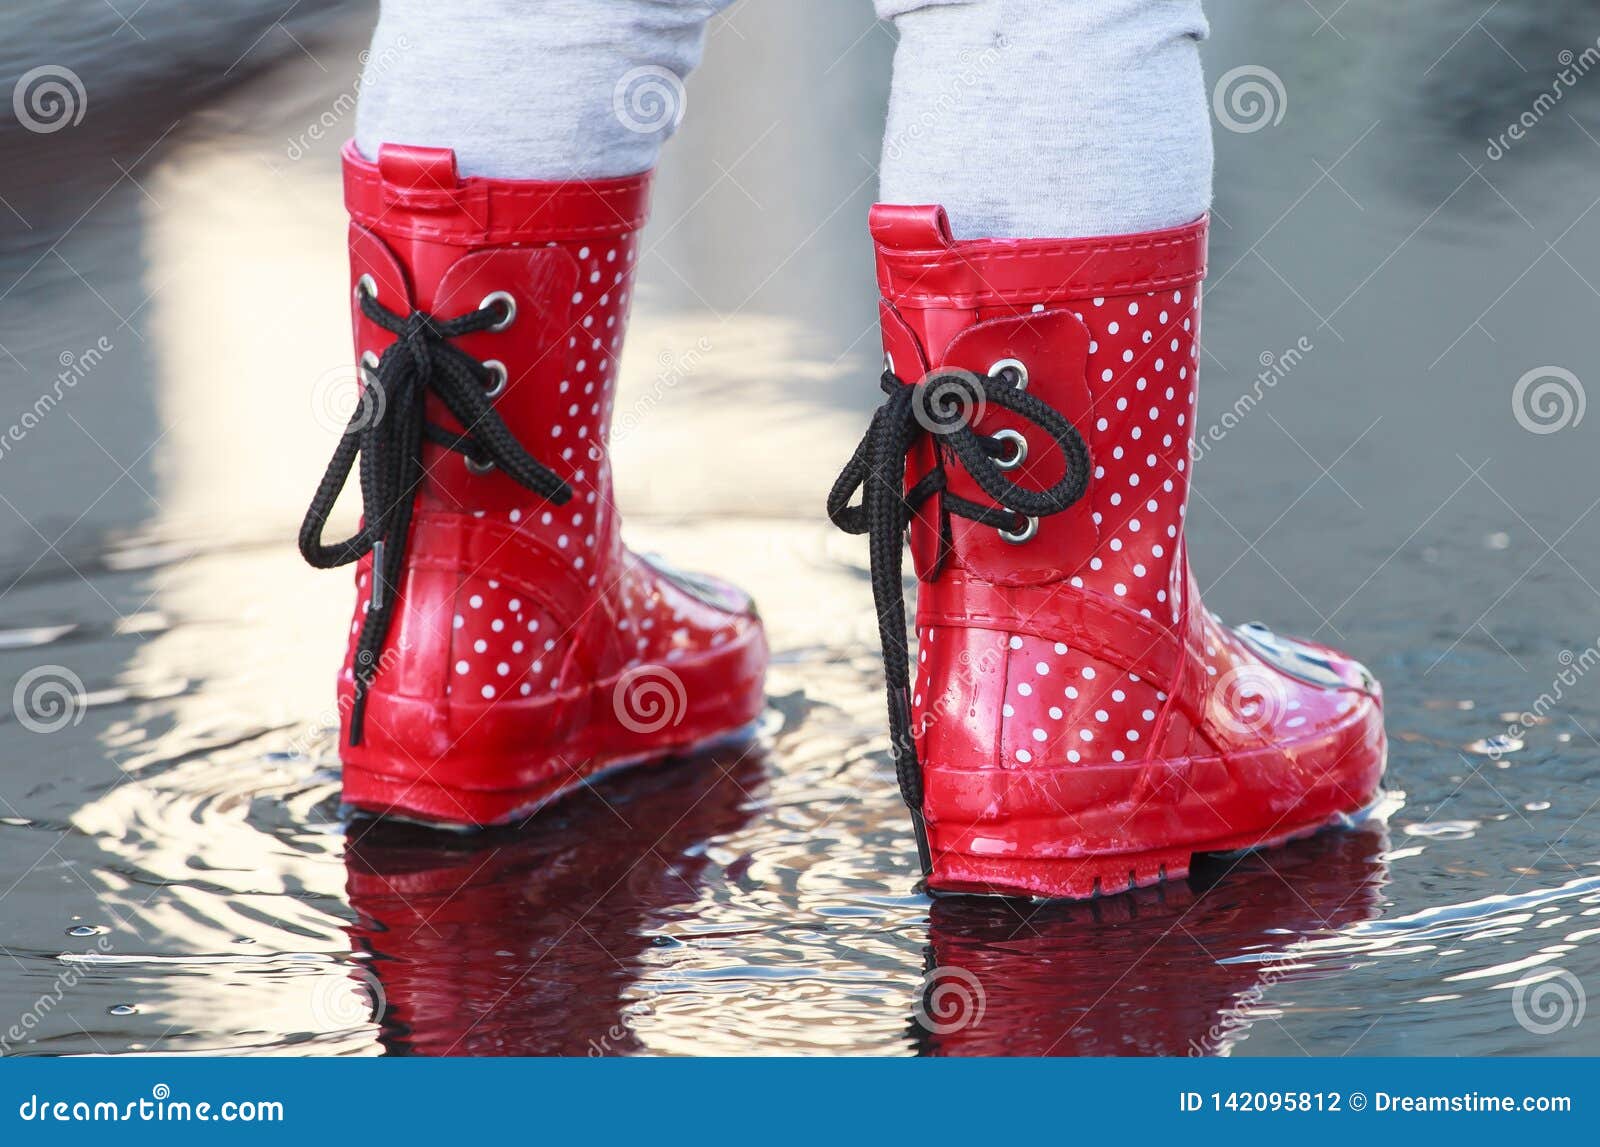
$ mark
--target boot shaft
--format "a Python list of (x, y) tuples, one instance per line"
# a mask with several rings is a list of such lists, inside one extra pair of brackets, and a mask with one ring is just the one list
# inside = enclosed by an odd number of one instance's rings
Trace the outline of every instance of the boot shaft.
[[(525, 449), (574, 488), (577, 496), (566, 512), (549, 517), (566, 519), (566, 551), (597, 546), (587, 540), (609, 501), (610, 478), (606, 447), (637, 251), (637, 235), (647, 212), (650, 175), (590, 182), (540, 182), (461, 178), (449, 150), (384, 145), (375, 164), (346, 147), (343, 178), (350, 222), (351, 300), (356, 356), (369, 365), (397, 338), (370, 321), (360, 310), (358, 291), (376, 290), (379, 303), (395, 313), (423, 312), (445, 320), (495, 301), (507, 317), (497, 328), (460, 336), (455, 344), (504, 378), (492, 392), (495, 410)], [(429, 443), (418, 509), (500, 516), (514, 522), (541, 521), (551, 509), (504, 474), (484, 471), (459, 454)], [(428, 404), (429, 420), (454, 432), (462, 429), (435, 397)]]
[[(1092, 459), (1087, 494), (1071, 508), (1011, 534), (957, 516), (951, 523), (955, 564), (964, 572), (1000, 586), (1045, 586), (1060, 581), (1095, 592), (1164, 625), (1180, 625), (1183, 595), (1183, 519), (1187, 502), (1199, 334), (1199, 283), (1205, 268), (1206, 220), (1161, 232), (1099, 240), (953, 240), (942, 208), (880, 205), (873, 210), (885, 351), (899, 378), (912, 383), (930, 371), (957, 368), (979, 374), (1004, 374), (1064, 415), (1082, 434)], [(1037, 432), (1005, 409), (974, 410), (974, 429), (1007, 442), (1018, 462), (1007, 477), (1026, 488), (1044, 489), (1061, 477), (1064, 461)], [(938, 568), (938, 511), (932, 507), (912, 524), (912, 549), (919, 575), (927, 582)], [(950, 493), (982, 502), (984, 494), (958, 466), (949, 472)], [(925, 440), (907, 470), (910, 484), (933, 465), (934, 441)]]

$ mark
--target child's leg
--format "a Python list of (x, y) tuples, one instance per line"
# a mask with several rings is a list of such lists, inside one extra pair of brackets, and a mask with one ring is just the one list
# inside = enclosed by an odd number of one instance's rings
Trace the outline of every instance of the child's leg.
[(1199, 0), (877, 0), (880, 14), (894, 17), (899, 37), (881, 173), (883, 202), (944, 204), (960, 237), (1082, 236), (1136, 232), (1190, 222), (1207, 209), (1211, 195), (1212, 148), (1204, 85), (1197, 46), (1208, 30)]
[(700, 60), (707, 20), (733, 0), (471, 0), (384, 0), (363, 76), (356, 137), (361, 153), (372, 159), (384, 141), (454, 149), (463, 175), (521, 179), (601, 178), (633, 174), (654, 167), (661, 144), (672, 134), (684, 112), (682, 81)]

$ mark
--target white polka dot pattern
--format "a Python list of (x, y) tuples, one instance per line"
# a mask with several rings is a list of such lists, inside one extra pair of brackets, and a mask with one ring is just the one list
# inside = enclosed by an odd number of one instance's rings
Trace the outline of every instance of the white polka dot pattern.
[[(430, 451), (430, 479), (419, 498), (397, 633), (427, 631), (448, 650), (441, 689), (448, 703), (473, 705), (519, 699), (544, 699), (619, 676), (641, 664), (666, 664), (734, 642), (758, 623), (746, 606), (723, 610), (680, 587), (622, 548), (617, 524), (607, 443), (637, 251), (637, 236), (630, 234), (541, 245), (567, 254), (573, 290), (546, 314), (525, 297), (507, 334), (468, 336), (468, 352), (504, 361), (511, 381), (495, 407), (525, 448), (569, 483), (574, 495), (564, 506), (545, 501), (498, 474), (472, 475), (454, 452)], [(488, 557), (441, 572), (476, 536)], [(522, 275), (515, 251), (490, 257), (489, 276), (502, 259), (505, 282)], [(370, 558), (357, 567), (358, 592), (364, 603), (370, 589)], [(401, 688), (406, 675), (384, 674), (374, 688), (380, 692)], [(746, 601), (733, 587), (723, 587), (730, 601)]]
[[(1191, 288), (1057, 304), (1074, 312), (1091, 333), (1086, 371), (1092, 402), (1089, 426), (1081, 426), (1095, 466), (1087, 490), (1100, 543), (1084, 567), (1071, 575), (1070, 587), (1106, 597), (1152, 621), (1175, 627), (1181, 618), (1182, 598), (1173, 588), (1182, 571), (1182, 518), (1188, 491), (1189, 438), (1192, 430), (1198, 350), (1199, 288)], [(1003, 686), (1012, 715), (1002, 712), (999, 764), (1110, 762), (1141, 759), (1154, 750), (1157, 728), (1167, 695), (1139, 675), (1060, 642), (1012, 634), (1004, 642)], [(1003, 317), (1014, 312), (994, 309), (980, 318)]]
[[(1316, 732), (1352, 712), (1360, 694), (1307, 685), (1263, 665), (1247, 647), (1201, 608), (1183, 556), (1199, 352), (1200, 302), (1198, 286), (1051, 304), (1074, 314), (1090, 333), (1085, 376), (1092, 405), (1082, 431), (1094, 462), (1087, 492), (1098, 542), (1079, 569), (1061, 571), (1066, 583), (1053, 592), (1093, 597), (1176, 640), (1186, 632), (1188, 647), (1205, 653), (1187, 658), (1182, 697), (1168, 697), (1169, 683), (1146, 679), (1133, 669), (1146, 649), (1088, 649), (1030, 633), (919, 628), (913, 700), (923, 756), (987, 759), (1002, 768), (1130, 762), (1262, 745)], [(972, 695), (997, 692), (997, 741), (968, 740), (972, 729), (944, 719), (953, 711), (974, 713)], [(1328, 650), (1340, 674), (1354, 683), (1360, 667)], [(980, 311), (978, 319), (1011, 318), (1013, 308)], [(1051, 607), (1045, 604), (1037, 618), (1047, 629)], [(974, 665), (988, 670), (975, 682)]]

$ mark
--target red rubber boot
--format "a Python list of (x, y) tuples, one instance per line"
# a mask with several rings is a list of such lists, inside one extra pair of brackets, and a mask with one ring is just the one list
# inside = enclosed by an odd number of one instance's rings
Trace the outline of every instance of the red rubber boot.
[[(356, 350), (365, 380), (360, 401), (308, 513), (299, 542), (308, 561), (319, 568), (356, 562), (358, 602), (339, 690), (345, 801), (359, 810), (461, 825), (504, 823), (610, 767), (659, 759), (729, 737), (754, 721), (760, 709), (767, 652), (762, 627), (747, 596), (725, 584), (678, 573), (622, 547), (606, 448), (639, 230), (646, 214), (649, 176), (561, 184), (458, 177), (452, 151), (386, 145), (372, 164), (347, 146), (344, 157)], [(357, 535), (331, 546), (320, 541), (324, 522), (359, 455), (364, 518)]]
[[(1202, 607), (1188, 568), (1183, 531), (1192, 441), (1206, 220), (1161, 232), (1088, 240), (955, 240), (940, 207), (878, 205), (873, 213), (889, 397), (830, 497), (829, 514), (844, 530), (871, 535), (874, 590), (883, 639), (895, 760), (932, 890), (1081, 898), (1186, 875), (1193, 854), (1265, 846), (1313, 831), (1373, 802), (1386, 762), (1379, 686), (1362, 666), (1332, 650), (1277, 636), (1257, 625), (1228, 629)], [(918, 580), (915, 684), (908, 663), (900, 577), (901, 538), (908, 525)]]

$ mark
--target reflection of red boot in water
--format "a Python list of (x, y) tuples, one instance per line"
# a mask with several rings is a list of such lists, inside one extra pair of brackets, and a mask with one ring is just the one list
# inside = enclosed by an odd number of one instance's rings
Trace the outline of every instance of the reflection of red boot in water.
[[(499, 824), (608, 767), (652, 759), (730, 734), (759, 714), (767, 646), (749, 598), (726, 584), (680, 573), (625, 550), (613, 501), (607, 438), (649, 175), (577, 183), (459, 178), (451, 151), (384, 146), (374, 164), (347, 148), (344, 160), (357, 355), (363, 360), (363, 396), (307, 515), (300, 546), (314, 566), (357, 564), (358, 601), (340, 685), (345, 800), (364, 810), (467, 824)], [(327, 546), (319, 537), (332, 503), (358, 463), (365, 517), (359, 533)]]
[[(871, 534), (874, 597), (882, 629), (892, 735), (903, 792), (917, 822), (931, 889), (1063, 897), (1115, 892), (1187, 873), (1193, 854), (1277, 843), (1306, 833), (1373, 801), (1385, 763), (1379, 686), (1360, 665), (1338, 653), (1250, 626), (1229, 629), (1201, 606), (1185, 548), (1206, 222), (1137, 235), (1077, 240), (955, 240), (941, 208), (880, 205), (873, 210), (888, 398), (829, 500), (830, 515), (847, 531)], [(908, 526), (917, 575), (917, 665), (908, 665), (900, 573), (900, 541)]]
[[(1375, 825), (1323, 835), (1279, 851), (1210, 860), (1193, 884), (1175, 881), (1153, 889), (1083, 904), (1059, 903), (1023, 908), (988, 898), (942, 898), (932, 904), (928, 976), (911, 1031), (928, 1054), (970, 1056), (1208, 1055), (1223, 1052), (1248, 1033), (1250, 1011), (1277, 982), (1290, 995), (1293, 983), (1328, 971), (1294, 958), (1294, 944), (1375, 916), (1386, 875), (1387, 830)], [(1270, 960), (1247, 959), (1264, 952), (1278, 954)], [(1205, 876), (1217, 878), (1208, 888), (1199, 885)]]
[(641, 1050), (624, 1017), (622, 994), (638, 975), (635, 959), (649, 943), (647, 930), (668, 921), (675, 906), (694, 903), (705, 856), (698, 846), (713, 836), (734, 832), (747, 821), (747, 792), (759, 787), (762, 769), (755, 758), (732, 763), (692, 762), (578, 793), (541, 815), (535, 831), (458, 837), (400, 824), (373, 823), (354, 830), (347, 846), (348, 892), (358, 922), (350, 929), (354, 947), (371, 955), (369, 966), (383, 995), (382, 1040), (391, 1053), (424, 1055), (617, 1054)]

